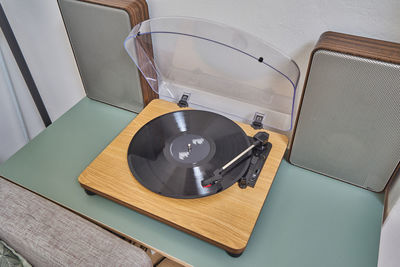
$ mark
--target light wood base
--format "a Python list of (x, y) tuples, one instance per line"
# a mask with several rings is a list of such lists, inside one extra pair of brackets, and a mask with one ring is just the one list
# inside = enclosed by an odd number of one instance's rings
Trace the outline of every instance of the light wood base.
[[(287, 137), (270, 131), (270, 140), (272, 148), (262, 171), (254, 188), (240, 189), (236, 184), (217, 194), (199, 199), (177, 199), (165, 197), (152, 192), (144, 187), (135, 179), (130, 171), (127, 160), (127, 150), (130, 142), (135, 133), (150, 120), (161, 115), (181, 109), (176, 104), (157, 99), (152, 101), (99, 155), (79, 176), (79, 181), (82, 187), (99, 195), (103, 196), (135, 210), (209, 242), (233, 254), (239, 254), (243, 252), (246, 246), (268, 193), (287, 146)], [(237, 123), (251, 137), (258, 131), (246, 124)]]

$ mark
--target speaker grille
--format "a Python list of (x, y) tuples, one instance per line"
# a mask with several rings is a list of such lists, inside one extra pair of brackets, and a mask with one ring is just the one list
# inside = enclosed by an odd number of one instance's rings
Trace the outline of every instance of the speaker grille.
[(293, 143), (290, 160), (293, 164), (375, 191), (382, 191), (400, 161), (400, 66), (374, 60), (323, 50), (319, 50), (313, 56), (307, 84), (304, 93), (303, 102)]
[(125, 51), (123, 45), (124, 40), (131, 30), (130, 19), (128, 13), (122, 9), (105, 6), (101, 4), (89, 3), (83, 1), (67, 0), (59, 0), (59, 5), (79, 69), (87, 96), (93, 99), (135, 112), (140, 112), (143, 107), (143, 100), (138, 71)]

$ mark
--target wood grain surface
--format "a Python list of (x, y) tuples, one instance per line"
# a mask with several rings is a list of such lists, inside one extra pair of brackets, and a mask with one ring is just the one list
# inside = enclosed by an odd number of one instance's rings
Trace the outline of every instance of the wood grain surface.
[(322, 34), (319, 39), (312, 53), (311, 58), (316, 51), (321, 50), (326, 50), (330, 51), (339, 52), (345, 54), (367, 58), (396, 64), (400, 64), (400, 44), (386, 41), (357, 36), (341, 33), (328, 31)]
[[(131, 27), (132, 28), (141, 22), (149, 19), (148, 7), (145, 0), (81, 0), (79, 1), (95, 4), (101, 5), (109, 7), (121, 9), (127, 12), (129, 16)], [(146, 106), (151, 100), (158, 98), (158, 96), (152, 89), (143, 76), (139, 70), (139, 75), (142, 93), (144, 105)], [(149, 47), (143, 47), (152, 54), (152, 45), (149, 41), (144, 43)]]
[[(179, 199), (169, 198), (152, 192), (144, 187), (135, 179), (130, 171), (127, 160), (127, 150), (130, 142), (135, 133), (150, 120), (161, 115), (181, 109), (176, 104), (157, 99), (152, 101), (99, 155), (79, 176), (79, 181), (82, 187), (163, 222), (200, 238), (233, 253), (240, 254), (245, 248), (270, 188), (287, 146), (287, 137), (273, 132), (269, 132), (272, 148), (264, 167), (254, 188), (240, 189), (237, 184), (215, 195), (196, 199)], [(257, 131), (246, 124), (238, 123), (249, 136), (253, 136)]]

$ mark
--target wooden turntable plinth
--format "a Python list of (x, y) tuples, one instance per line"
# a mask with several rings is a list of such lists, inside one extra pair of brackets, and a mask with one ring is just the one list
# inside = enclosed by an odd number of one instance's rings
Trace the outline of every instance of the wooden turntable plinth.
[[(127, 158), (127, 152), (131, 139), (139, 129), (152, 119), (163, 114), (183, 109), (173, 103), (158, 99), (152, 101), (98, 156), (79, 176), (80, 185), (87, 190), (110, 199), (144, 214), (195, 236), (222, 248), (231, 254), (241, 254), (245, 249), (270, 188), (287, 146), (287, 137), (278, 133), (270, 132), (269, 142), (272, 143), (272, 148), (254, 188), (241, 189), (236, 184), (225, 190), (215, 195), (194, 199), (176, 199), (163, 196), (152, 192), (141, 185), (133, 176), (129, 168)], [(249, 124), (237, 123), (249, 136), (253, 136), (258, 130), (254, 130)]]

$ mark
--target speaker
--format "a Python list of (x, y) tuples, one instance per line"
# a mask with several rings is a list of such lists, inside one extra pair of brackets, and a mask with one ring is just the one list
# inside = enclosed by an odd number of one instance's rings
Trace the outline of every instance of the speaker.
[(333, 32), (327, 32), (322, 34), (311, 55), (307, 75), (303, 92), (291, 147), (289, 153), (289, 161), (293, 164), (343, 181), (354, 185), (378, 192), (384, 189), (390, 178), (394, 176), (399, 167), (400, 155), (400, 44)]
[(145, 0), (58, 0), (59, 6), (79, 70), (87, 96), (96, 100), (135, 112), (139, 112), (148, 102), (157, 97), (151, 89), (148, 84), (131, 61), (123, 46), (124, 41), (133, 26), (148, 18), (148, 8)]

